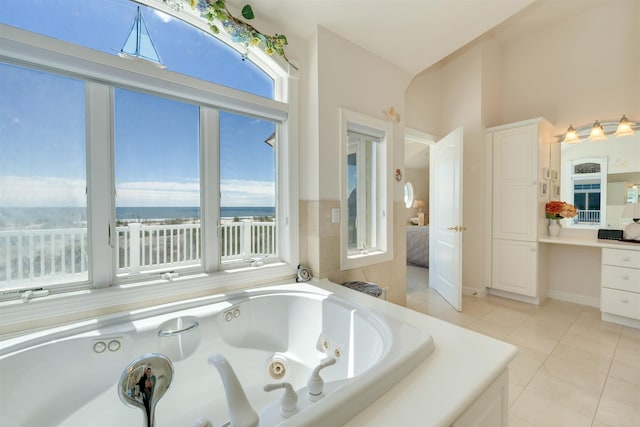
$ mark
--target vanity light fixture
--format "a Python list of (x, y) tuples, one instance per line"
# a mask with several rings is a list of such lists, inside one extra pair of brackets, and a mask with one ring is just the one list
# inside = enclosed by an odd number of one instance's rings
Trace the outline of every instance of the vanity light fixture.
[(600, 121), (596, 120), (593, 125), (589, 134), (589, 139), (593, 141), (602, 140), (606, 139), (606, 135), (604, 134), (604, 130), (602, 126), (599, 122)]
[(575, 128), (571, 124), (564, 134), (556, 136), (558, 142), (573, 143), (578, 143), (587, 138), (592, 141), (605, 140), (609, 134), (618, 137), (629, 136), (634, 135), (634, 131), (640, 129), (640, 123), (629, 120), (624, 114), (619, 121), (601, 121), (596, 120), (592, 125), (585, 125)]
[(618, 126), (615, 132), (615, 136), (619, 137), (622, 136), (629, 136), (634, 135), (634, 132), (632, 128), (633, 123), (632, 123), (627, 119), (626, 115), (623, 115), (619, 122)]
[(568, 129), (564, 136), (563, 142), (570, 143), (576, 143), (580, 142), (576, 129), (570, 124)]

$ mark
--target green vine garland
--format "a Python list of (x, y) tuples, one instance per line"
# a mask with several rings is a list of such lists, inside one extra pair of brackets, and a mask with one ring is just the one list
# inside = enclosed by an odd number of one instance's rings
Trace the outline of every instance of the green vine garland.
[[(290, 65), (297, 70), (299, 69), (290, 62), (285, 53), (284, 48), (288, 43), (286, 36), (282, 34), (267, 35), (262, 33), (253, 26), (231, 14), (226, 5), (225, 0), (187, 0), (192, 9), (198, 9), (204, 18), (208, 21), (210, 29), (215, 35), (220, 32), (219, 24), (229, 34), (234, 42), (243, 43), (246, 49), (242, 55), (243, 60), (247, 58), (249, 53), (249, 46), (257, 46), (261, 48), (269, 55), (278, 54)], [(252, 20), (255, 16), (251, 5), (247, 4), (241, 10), (242, 17), (247, 20)]]

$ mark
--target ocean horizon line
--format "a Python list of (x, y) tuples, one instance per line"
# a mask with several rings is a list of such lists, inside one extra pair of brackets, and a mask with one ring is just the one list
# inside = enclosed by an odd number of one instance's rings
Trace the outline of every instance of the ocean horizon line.
[[(75, 207), (0, 207), (0, 226), (8, 226), (12, 224), (44, 224), (53, 225), (76, 224), (87, 221), (87, 209)], [(201, 219), (201, 207), (180, 206), (176, 207), (148, 206), (140, 206), (138, 207), (115, 207), (115, 220), (120, 221), (156, 221), (182, 219)], [(219, 216), (223, 219), (236, 218), (275, 217), (275, 206), (245, 206), (241, 207), (221, 206)]]

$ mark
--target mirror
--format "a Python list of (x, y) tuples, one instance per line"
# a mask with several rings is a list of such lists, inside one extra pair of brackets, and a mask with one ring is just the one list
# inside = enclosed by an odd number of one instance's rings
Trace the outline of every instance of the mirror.
[[(601, 183), (602, 205), (601, 210), (602, 216), (599, 222), (590, 224), (577, 224), (572, 221), (565, 226), (572, 228), (601, 228), (624, 229), (631, 219), (622, 218), (622, 213), (625, 203), (638, 202), (638, 196), (640, 185), (640, 131), (634, 135), (619, 137), (610, 134), (605, 140), (595, 141), (584, 139), (577, 143), (569, 143), (561, 142), (559, 150), (552, 150), (551, 164), (560, 168), (560, 195), (552, 193), (552, 199), (559, 199), (578, 206), (573, 196), (577, 177), (576, 170), (577, 165), (582, 164), (592, 163), (594, 159), (603, 159), (607, 161), (601, 165), (602, 178)], [(554, 156), (560, 157), (554, 160)], [(587, 195), (579, 197), (590, 197)]]
[(406, 182), (404, 186), (404, 199), (405, 207), (407, 208), (411, 208), (413, 207), (414, 195), (414, 190), (413, 186), (411, 182)]

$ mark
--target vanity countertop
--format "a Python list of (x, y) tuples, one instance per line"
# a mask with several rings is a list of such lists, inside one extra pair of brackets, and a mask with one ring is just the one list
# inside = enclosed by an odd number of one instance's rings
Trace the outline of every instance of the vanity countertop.
[(599, 239), (592, 237), (568, 237), (560, 236), (558, 237), (545, 236), (537, 238), (540, 243), (557, 244), (563, 245), (582, 246), (604, 248), (608, 248), (640, 251), (640, 243), (626, 242), (613, 240)]

